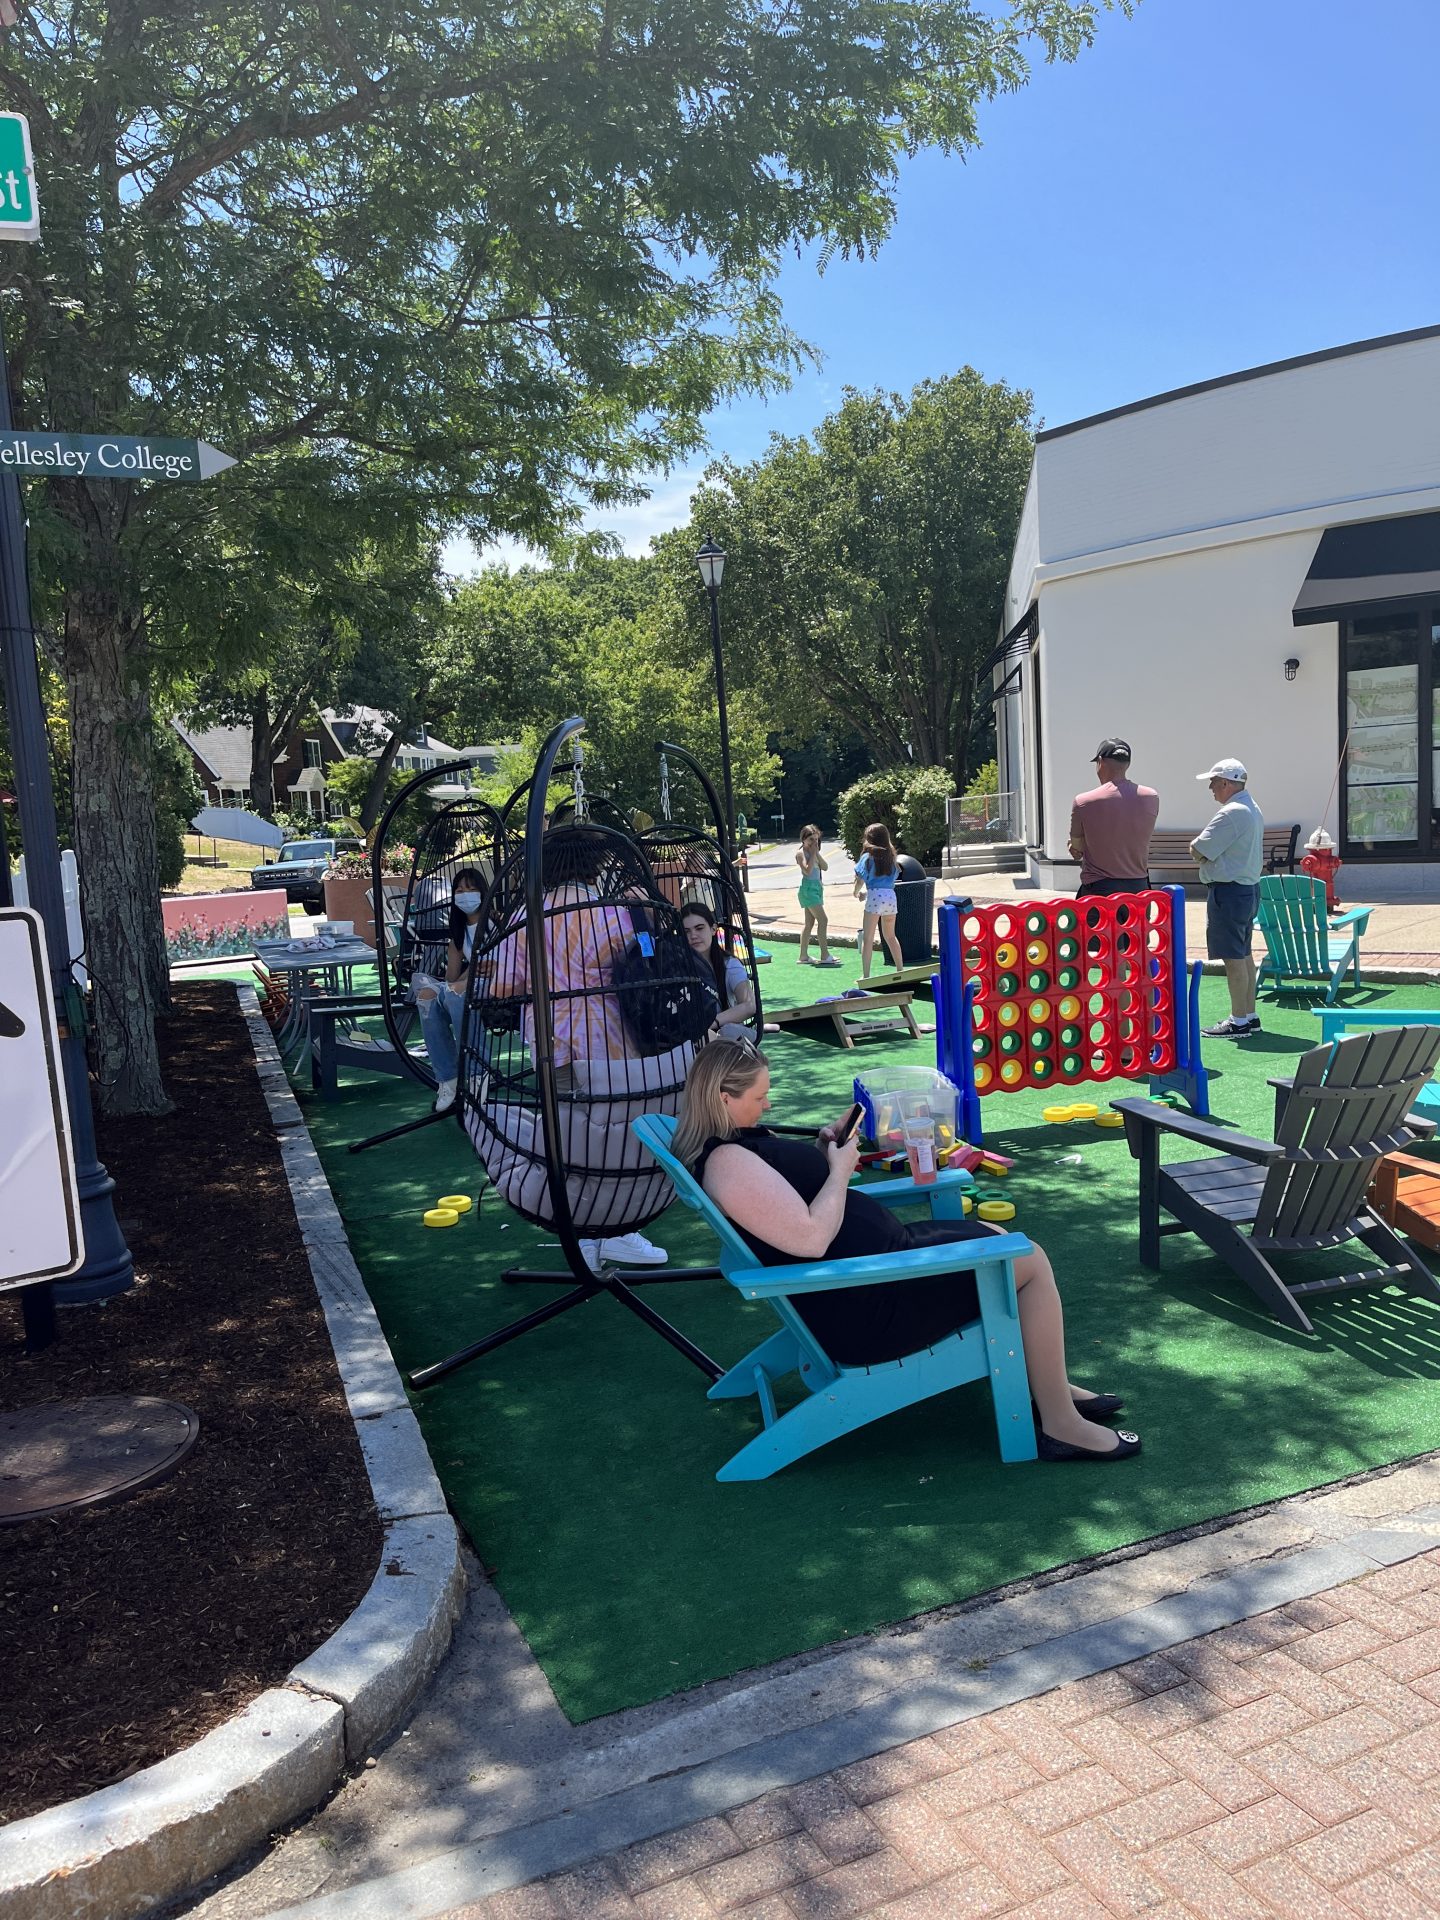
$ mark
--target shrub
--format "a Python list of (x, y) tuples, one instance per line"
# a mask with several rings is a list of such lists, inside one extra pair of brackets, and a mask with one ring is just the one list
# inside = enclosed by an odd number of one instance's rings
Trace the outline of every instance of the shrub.
[(980, 794), (999, 794), (998, 763), (993, 758), (975, 771), (966, 786), (966, 792)]
[[(372, 855), (368, 852), (347, 851), (337, 855), (325, 872), (324, 878), (370, 878), (372, 874)], [(414, 852), (409, 846), (394, 844), (386, 847), (382, 855), (381, 868), (382, 878), (409, 878)]]
[(839, 837), (852, 858), (860, 856), (865, 828), (875, 821), (884, 822), (893, 838), (899, 839), (899, 814), (910, 772), (908, 767), (882, 770), (865, 775), (842, 793), (838, 802)]
[(908, 765), (879, 771), (862, 777), (840, 796), (838, 807), (840, 838), (853, 859), (860, 854), (865, 828), (873, 822), (883, 822), (902, 849), (928, 866), (937, 864), (946, 835), (946, 803), (952, 792), (951, 776), (944, 768)]
[(911, 768), (899, 814), (901, 843), (906, 851), (926, 866), (938, 865), (947, 834), (947, 803), (952, 791), (952, 781), (947, 769), (921, 766)]

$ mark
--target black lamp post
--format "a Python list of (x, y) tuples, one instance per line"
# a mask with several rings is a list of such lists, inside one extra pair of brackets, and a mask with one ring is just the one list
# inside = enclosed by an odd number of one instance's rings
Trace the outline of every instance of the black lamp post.
[(732, 862), (737, 858), (738, 851), (728, 724), (728, 716), (718, 606), (718, 599), (726, 558), (726, 553), (708, 537), (697, 554), (697, 563), (709, 602), (712, 649), (719, 717), (727, 851)]

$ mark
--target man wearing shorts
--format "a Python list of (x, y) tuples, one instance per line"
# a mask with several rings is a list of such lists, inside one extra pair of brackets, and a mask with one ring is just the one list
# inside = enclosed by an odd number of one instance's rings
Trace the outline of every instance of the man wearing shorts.
[(1208, 1037), (1242, 1038), (1262, 1031), (1256, 1008), (1256, 967), (1251, 950), (1263, 862), (1263, 815), (1248, 791), (1248, 772), (1240, 761), (1226, 757), (1196, 778), (1207, 783), (1219, 809), (1191, 846), (1207, 896), (1207, 950), (1210, 958), (1223, 960), (1231, 1004), (1231, 1016), (1201, 1031)]

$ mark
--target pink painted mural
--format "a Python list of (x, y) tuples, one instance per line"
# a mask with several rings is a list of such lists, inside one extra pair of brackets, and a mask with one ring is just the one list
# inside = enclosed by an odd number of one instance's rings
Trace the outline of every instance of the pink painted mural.
[(240, 892), (172, 897), (161, 901), (167, 957), (171, 963), (231, 957), (250, 953), (255, 941), (290, 937), (284, 894), (277, 889), (250, 893)]

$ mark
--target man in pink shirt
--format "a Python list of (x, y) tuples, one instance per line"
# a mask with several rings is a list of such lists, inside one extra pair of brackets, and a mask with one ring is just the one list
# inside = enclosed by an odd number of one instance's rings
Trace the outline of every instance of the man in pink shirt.
[(1068, 848), (1081, 867), (1077, 896), (1133, 893), (1149, 888), (1148, 859), (1150, 837), (1158, 816), (1159, 798), (1155, 790), (1135, 784), (1129, 777), (1131, 750), (1128, 742), (1109, 736), (1098, 746), (1094, 760), (1099, 785), (1074, 797)]

